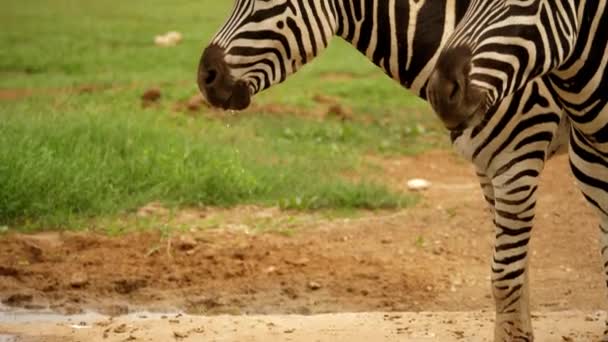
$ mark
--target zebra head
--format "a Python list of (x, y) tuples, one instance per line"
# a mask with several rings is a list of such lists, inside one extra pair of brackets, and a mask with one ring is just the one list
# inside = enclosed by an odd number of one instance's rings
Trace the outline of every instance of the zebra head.
[(531, 80), (554, 70), (566, 61), (573, 49), (576, 38), (577, 22), (577, 10), (572, 0), (473, 0), (464, 16), (447, 42), (441, 53), (430, 79), (427, 91), (427, 95), (431, 104), (448, 129), (459, 130), (476, 125), (483, 121), (486, 113), (503, 99), (522, 88)]
[(334, 16), (335, 10), (331, 0), (236, 0), (231, 14), (204, 51), (199, 64), (197, 82), (202, 93), (211, 105), (222, 108), (239, 110), (244, 109), (250, 104), (250, 97), (274, 84), (280, 83), (327, 47), (336, 27)]

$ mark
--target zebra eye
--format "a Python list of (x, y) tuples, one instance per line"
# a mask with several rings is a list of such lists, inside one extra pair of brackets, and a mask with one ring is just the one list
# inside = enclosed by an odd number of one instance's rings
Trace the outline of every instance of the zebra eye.
[(277, 26), (279, 29), (283, 29), (284, 27), (284, 23), (283, 21), (279, 21), (278, 23), (277, 21)]

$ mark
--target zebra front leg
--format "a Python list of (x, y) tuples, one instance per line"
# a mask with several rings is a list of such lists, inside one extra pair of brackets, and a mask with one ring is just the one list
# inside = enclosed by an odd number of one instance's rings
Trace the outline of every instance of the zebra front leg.
[(495, 341), (505, 342), (518, 341), (533, 341), (533, 334), (529, 307), (528, 254), (528, 244), (530, 240), (536, 202), (537, 178), (538, 173), (533, 170), (524, 170), (513, 175), (503, 175), (493, 179), (495, 195), (495, 215), (496, 239), (492, 263), (492, 283), (493, 293), (496, 305)]
[(478, 178), (480, 186), (482, 190), (483, 194), (485, 200), (488, 205), (488, 208), (493, 215), (495, 212), (495, 202), (494, 187), (490, 178), (483, 172), (476, 170), (476, 174)]
[[(608, 151), (600, 152), (590, 142), (585, 136), (574, 128), (572, 129), (569, 153), (571, 169), (581, 191), (586, 199), (596, 210), (599, 215), (600, 221), (600, 240), (601, 256), (603, 264), (603, 269), (607, 288), (608, 286), (608, 167), (604, 156)], [(608, 322), (607, 320), (601, 341), (608, 342)]]
[[(602, 213), (601, 217), (600, 228), (600, 232), (601, 236), (600, 240), (601, 246), (601, 254), (604, 271), (604, 275), (606, 280), (606, 284), (608, 288), (608, 213)], [(602, 342), (608, 342), (608, 319), (605, 323), (605, 326), (603, 334)]]

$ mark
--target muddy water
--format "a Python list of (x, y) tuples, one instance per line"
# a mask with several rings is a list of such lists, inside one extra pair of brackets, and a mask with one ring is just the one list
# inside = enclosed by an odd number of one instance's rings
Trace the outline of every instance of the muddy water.
[[(74, 315), (64, 315), (47, 310), (38, 310), (34, 311), (8, 307), (0, 304), (0, 323), (10, 324), (31, 323), (35, 322), (58, 323), (66, 323), (75, 322), (79, 323), (84, 322), (93, 322), (105, 318), (105, 316), (96, 313), (90, 312)], [(5, 342), (3, 341), (0, 334), (0, 342)]]

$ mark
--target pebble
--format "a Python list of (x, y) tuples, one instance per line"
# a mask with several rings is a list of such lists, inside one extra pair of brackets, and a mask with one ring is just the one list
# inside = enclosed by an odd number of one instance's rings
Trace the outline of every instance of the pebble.
[(84, 273), (80, 272), (72, 275), (72, 276), (69, 283), (72, 288), (82, 288), (86, 286), (89, 282), (88, 276)]
[(315, 281), (310, 281), (308, 284), (308, 288), (313, 291), (318, 290), (322, 287), (321, 284)]
[(154, 43), (158, 46), (163, 47), (167, 47), (174, 46), (180, 43), (183, 39), (183, 37), (181, 33), (176, 31), (171, 31), (161, 35), (157, 35), (154, 39)]
[(419, 178), (415, 178), (408, 181), (407, 184), (408, 189), (412, 191), (421, 191), (426, 190), (431, 187), (431, 183), (430, 182), (424, 179)]
[(197, 246), (197, 242), (192, 236), (186, 235), (182, 235), (177, 243), (177, 247), (181, 250), (184, 251), (188, 251), (192, 250)]

